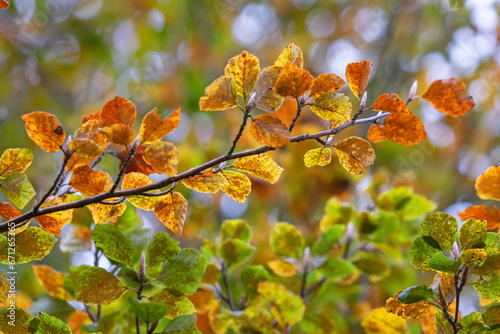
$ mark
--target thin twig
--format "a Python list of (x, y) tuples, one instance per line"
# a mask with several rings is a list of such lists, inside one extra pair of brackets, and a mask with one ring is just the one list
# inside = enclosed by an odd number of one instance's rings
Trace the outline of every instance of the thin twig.
[(292, 121), (292, 122), (289, 127), (288, 131), (291, 133), (293, 128), (294, 128), (295, 124), (299, 117), (304, 106), (304, 104), (299, 101), (301, 100), (297, 99), (297, 109), (296, 114)]
[(231, 156), (236, 148), (236, 146), (238, 142), (242, 135), (247, 123), (248, 119), (250, 116), (250, 110), (244, 109), (242, 109), (244, 113), (243, 119), (238, 132), (233, 141), (232, 145), (229, 150), (227, 154), (225, 155), (230, 156)]
[(232, 311), (236, 311), (237, 309), (234, 303), (232, 296), (231, 290), (229, 284), (227, 272), (227, 267), (225, 263), (226, 262), (222, 262), (221, 267), (221, 273), (223, 280), (223, 284), (224, 284), (229, 305)]
[(361, 115), (366, 109), (359, 109), (353, 116), (350, 121), (352, 123), (354, 123)]
[(117, 188), (124, 174), (127, 167), (137, 148), (134, 144), (130, 149), (128, 154), (121, 167), (118, 175), (115, 181), (115, 182), (109, 192), (109, 193), (113, 194), (114, 192)]
[(106, 201), (102, 201), (98, 202), (101, 204), (108, 205), (116, 205), (121, 203), (125, 201), (125, 197), (120, 197), (118, 200), (110, 202)]
[(305, 292), (304, 296), (307, 297), (323, 285), (328, 278), (327, 276), (323, 276), (320, 280), (317, 281), (308, 288)]

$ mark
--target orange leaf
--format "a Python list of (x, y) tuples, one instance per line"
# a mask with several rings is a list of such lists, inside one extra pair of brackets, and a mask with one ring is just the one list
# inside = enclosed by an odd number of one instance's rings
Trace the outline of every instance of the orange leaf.
[(419, 118), (410, 112), (399, 112), (390, 114), (385, 120), (381, 129), (385, 137), (397, 143), (408, 146), (415, 145), (425, 139), (427, 135), (424, 127)]
[(309, 72), (298, 67), (291, 62), (287, 62), (282, 69), (278, 78), (275, 85), (275, 89), (278, 94), (284, 97), (290, 96), (298, 98), (306, 93), (311, 87), (312, 83), (314, 79)]
[(82, 117), (82, 124), (84, 124), (89, 121), (94, 120), (98, 120), (100, 122), (102, 111), (101, 111), (90, 114), (92, 115)]
[(21, 215), (23, 213), (17, 209), (9, 203), (5, 202), (0, 202), (0, 215), (9, 220)]
[(102, 132), (105, 134), (109, 141), (116, 145), (121, 146), (126, 146), (131, 143), (134, 139), (133, 132), (131, 128), (125, 125), (121, 124), (113, 124), (109, 126), (102, 129)]
[(345, 169), (350, 173), (354, 175), (365, 173), (367, 169), (375, 160), (375, 153), (371, 145), (367, 140), (357, 137), (352, 136), (339, 142), (334, 145), (340, 162)]
[(327, 92), (333, 91), (337, 91), (345, 85), (345, 81), (341, 78), (334, 74), (322, 74), (313, 81), (311, 89), (310, 97), (315, 98)]
[(482, 174), (476, 179), (475, 186), (476, 191), (478, 196), (482, 199), (487, 199), (500, 200), (500, 166), (491, 166)]
[(54, 115), (44, 112), (33, 112), (29, 114), (23, 115), (22, 118), (25, 122), (25, 127), (29, 137), (41, 148), (46, 151), (55, 153), (60, 151), (65, 141), (65, 132), (58, 120)]
[(108, 190), (110, 184), (112, 184), (112, 180), (110, 175), (104, 172), (98, 171), (92, 169), (88, 166), (83, 166), (76, 169), (73, 173), (69, 182), (69, 185), (74, 189), (86, 196), (92, 196), (100, 194)]
[[(78, 168), (82, 166), (87, 166), (91, 163), (93, 159), (79, 157), (77, 153), (73, 153), (70, 158), (66, 165), (66, 168), (67, 172), (72, 172)], [(64, 160), (64, 155), (63, 158)]]
[(67, 323), (71, 330), (73, 334), (83, 334), (84, 332), (80, 330), (80, 327), (86, 324), (88, 324), (92, 323), (92, 321), (87, 313), (79, 310), (77, 310), (69, 316)]
[(99, 120), (90, 120), (82, 125), (74, 134), (74, 139), (88, 139), (93, 141), (100, 145), (100, 146), (107, 147), (108, 143), (108, 140), (105, 134), (102, 133), (100, 128), (102, 124)]
[(399, 302), (398, 297), (404, 290), (400, 290), (400, 291), (386, 301), (386, 311), (389, 312), (394, 313), (403, 318), (406, 319), (420, 318), (423, 314), (427, 313), (431, 305), (428, 300), (423, 300), (416, 303), (410, 304), (406, 304)]
[[(128, 165), (125, 170), (125, 174), (132, 172), (139, 172), (146, 175), (149, 175), (153, 173), (162, 173), (154, 169), (148, 163), (143, 160), (143, 154), (138, 154), (144, 152), (147, 147), (148, 146), (142, 145), (138, 147), (135, 153), (130, 160)], [(119, 167), (120, 169), (128, 154), (128, 150), (124, 150), (120, 152), (115, 155), (120, 159), (121, 163)]]
[(377, 111), (392, 112), (390, 113), (398, 112), (402, 112), (407, 111), (407, 107), (405, 102), (397, 95), (399, 94), (384, 94), (378, 97), (375, 101), (370, 108)]
[(69, 144), (69, 148), (80, 157), (88, 159), (94, 159), (100, 156), (106, 149), (106, 147), (101, 146), (95, 142), (91, 140), (87, 139), (73, 139)]
[(186, 218), (188, 204), (186, 200), (181, 193), (177, 192), (173, 192), (165, 196), (158, 200), (157, 200), (155, 208), (155, 213), (159, 220), (168, 228), (172, 231), (177, 234), (181, 234), (184, 226), (184, 222)]
[(473, 108), (475, 104), (471, 96), (462, 97), (462, 92), (466, 90), (466, 85), (456, 78), (434, 81), (428, 88), (426, 92), (421, 96), (439, 111), (449, 116), (455, 117), (462, 116)]
[(249, 96), (251, 92), (254, 88), (259, 77), (260, 70), (259, 63), (259, 59), (245, 51), (244, 51), (239, 55), (231, 58), (225, 68), (225, 75), (228, 76), (233, 77), (235, 82), (236, 92), (245, 99)]
[[(142, 173), (127, 173), (123, 178), (122, 185), (121, 184), (122, 190), (132, 189), (152, 184), (155, 182), (150, 178)], [(155, 203), (158, 197), (144, 196), (130, 196), (126, 199), (134, 206), (144, 210), (151, 211), (155, 210)]]
[(277, 60), (273, 65), (274, 66), (283, 66), (288, 62), (290, 62), (300, 68), (303, 68), (303, 54), (301, 49), (293, 43), (286, 48), (285, 48), (279, 56)]
[(201, 97), (199, 102), (199, 106), (200, 110), (205, 111), (213, 111), (226, 110), (235, 107), (237, 104), (237, 96), (235, 83), (233, 77), (227, 76), (222, 76), (217, 79), (205, 89), (205, 96)]
[(263, 145), (273, 147), (280, 147), (285, 145), (290, 142), (290, 134), (287, 128), (281, 120), (268, 114), (264, 114), (258, 116), (254, 118), (250, 124), (249, 129), (251, 134), (256, 141)]
[(207, 170), (203, 175), (199, 176), (192, 177), (185, 180), (181, 181), (185, 186), (196, 191), (206, 193), (215, 193), (226, 188), (228, 184), (228, 180), (219, 173), (213, 174), (213, 170)]
[(266, 112), (275, 112), (283, 105), (284, 98), (277, 93), (274, 88), (277, 79), (278, 79), (281, 69), (281, 67), (277, 66), (271, 66), (263, 69), (260, 74), (257, 82), (255, 88), (255, 98), (254, 100), (257, 107)]
[[(60, 236), (61, 234), (61, 227), (71, 222), (72, 218), (73, 210), (64, 210), (36, 217), (34, 218), (40, 225), (44, 230), (52, 234)], [(41, 206), (41, 208), (45, 208), (65, 204), (59, 197), (53, 196), (49, 196)]]
[(176, 174), (176, 170), (178, 162), (178, 153), (177, 149), (173, 143), (158, 141), (146, 148), (143, 154), (143, 158), (145, 162), (149, 164), (155, 171), (160, 173), (164, 173), (170, 176), (174, 176)]
[(67, 276), (63, 273), (54, 271), (50, 266), (44, 265), (31, 265), (37, 280), (40, 284), (50, 296), (66, 301), (72, 300), (74, 299), (70, 294), (64, 287), (64, 277)]
[(177, 107), (163, 122), (160, 115), (158, 115), (158, 110), (155, 108), (144, 116), (139, 131), (141, 140), (140, 144), (150, 144), (160, 140), (171, 132), (178, 127), (181, 117), (181, 108)]
[(122, 124), (127, 126), (132, 129), (134, 128), (134, 123), (136, 115), (136, 107), (129, 101), (119, 96), (116, 97), (116, 98), (107, 102), (103, 107), (100, 116), (100, 120), (105, 126), (109, 126), (113, 124)]
[(5, 9), (9, 7), (9, 2), (8, 2), (5, 0), (0, 0), (0, 9)]
[(372, 124), (369, 129), (367, 136), (369, 140), (373, 143), (378, 143), (387, 140), (383, 132), (383, 128), (378, 125), (374, 124)]
[(486, 205), (474, 205), (467, 208), (462, 212), (457, 214), (463, 222), (467, 220), (467, 219), (472, 218), (478, 220), (483, 220), (487, 221), (487, 229), (490, 230), (494, 229), (500, 226), (500, 210), (493, 204), (493, 209), (489, 210)]
[(346, 68), (346, 76), (349, 86), (351, 90), (358, 98), (362, 95), (366, 88), (373, 70), (373, 66), (371, 62), (366, 60), (361, 60), (360, 62), (352, 63), (348, 64)]
[(31, 150), (27, 149), (18, 149), (8, 149), (3, 152), (0, 158), (0, 178), (5, 178), (13, 174), (20, 173), (24, 172), (31, 164), (33, 160), (33, 154)]

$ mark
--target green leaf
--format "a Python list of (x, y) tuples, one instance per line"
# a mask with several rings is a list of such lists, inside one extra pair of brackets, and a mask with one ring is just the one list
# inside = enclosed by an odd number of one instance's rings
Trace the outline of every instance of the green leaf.
[(483, 248), (486, 246), (485, 242), (487, 235), (487, 230), (486, 228), (487, 222), (485, 221), (476, 220), (471, 218), (464, 222), (461, 227), (459, 233), (459, 243), (462, 251), (473, 248)]
[(71, 334), (72, 332), (69, 326), (62, 321), (55, 317), (42, 312), (40, 312), (40, 315), (31, 321), (30, 326), (30, 333), (37, 334), (50, 334), (54, 333), (63, 334)]
[(352, 263), (362, 271), (367, 274), (373, 276), (379, 276), (383, 277), (388, 275), (390, 272), (390, 268), (386, 260), (384, 260), (380, 255), (372, 254), (374, 253), (363, 252), (358, 260)]
[(167, 233), (159, 232), (155, 233), (149, 246), (147, 252), (149, 259), (148, 264), (152, 267), (177, 255), (180, 251), (179, 242), (172, 239)]
[(500, 303), (490, 305), (487, 310), (483, 313), (483, 322), (491, 328), (500, 328)]
[(437, 205), (433, 202), (429, 200), (424, 196), (417, 194), (413, 194), (409, 200), (405, 204), (402, 211), (405, 220), (409, 220), (420, 219), (424, 215), (436, 209)]
[(328, 316), (320, 313), (306, 312), (303, 320), (299, 324), (301, 331), (305, 333), (326, 334), (335, 333), (335, 327), (332, 319)]
[(134, 248), (132, 242), (112, 224), (105, 224), (101, 225), (97, 225), (93, 231), (92, 236), (96, 246), (101, 249), (105, 256), (112, 260), (126, 264), (132, 267), (133, 265)]
[(406, 289), (398, 295), (399, 302), (406, 304), (413, 304), (425, 300), (432, 299), (434, 298), (434, 294), (433, 290), (428, 288), (424, 285), (416, 286), (410, 287)]
[(20, 209), (23, 209), (26, 205), (36, 194), (36, 193), (33, 187), (25, 174), (15, 174), (8, 177), (0, 184), (0, 188), (4, 194), (14, 205)]
[(378, 227), (373, 234), (372, 239), (371, 237), (372, 242), (382, 244), (386, 243), (388, 238), (393, 232), (397, 230), (399, 221), (395, 214), (380, 210), (378, 213), (378, 216), (376, 220), (376, 223)]
[(136, 316), (142, 321), (148, 323), (152, 323), (157, 321), (161, 319), (165, 316), (168, 307), (162, 303), (150, 302), (139, 301), (138, 299), (131, 296), (127, 297), (128, 304)]
[(194, 249), (182, 249), (177, 255), (164, 262), (159, 278), (160, 282), (164, 283), (168, 290), (177, 292), (181, 294), (190, 295), (195, 293), (205, 272), (207, 264), (206, 258), (198, 251)]
[(487, 250), (488, 256), (482, 265), (478, 266), (473, 269), (473, 274), (478, 276), (489, 277), (493, 276), (495, 274), (500, 274), (500, 248), (495, 248)]
[(476, 290), (483, 298), (488, 299), (500, 300), (500, 275), (493, 275), (491, 279), (488, 281), (477, 279), (472, 284)]
[(26, 311), (16, 306), (12, 307), (10, 306), (0, 310), (0, 332), (7, 334), (11, 334), (30, 333), (29, 328), (30, 323), (34, 318)]
[(488, 232), (485, 241), (485, 248), (488, 249), (496, 248), (500, 248), (500, 234), (496, 232)]
[(11, 255), (11, 258), (8, 257), (9, 248), (8, 235), (0, 235), (0, 262), (6, 264), (17, 264), (29, 262), (35, 260), (40, 260), (48, 254), (57, 240), (53, 235), (37, 227), (30, 226), (24, 231), (16, 235), (15, 240), (15, 254)]
[(103, 269), (98, 267), (92, 267), (85, 265), (70, 268), (70, 278), (73, 283), (75, 290), (76, 300), (88, 304), (108, 305), (113, 301), (121, 297), (128, 288), (120, 282), (117, 277)]
[(197, 319), (195, 315), (182, 315), (169, 322), (165, 329), (162, 333), (168, 333), (191, 334), (202, 334), (196, 327), (196, 319)]
[(358, 228), (359, 233), (364, 234), (370, 234), (374, 232), (375, 232), (378, 227), (374, 216), (367, 212), (359, 212), (356, 216), (356, 224)]
[(328, 165), (331, 161), (331, 149), (327, 147), (321, 147), (316, 149), (312, 149), (306, 152), (304, 156), (304, 160), (305, 166), (309, 168), (315, 166), (324, 166)]
[(251, 228), (245, 220), (239, 219), (233, 220), (226, 220), (222, 223), (221, 228), (222, 239), (239, 239), (245, 242), (249, 242), (251, 238)]
[(453, 244), (457, 238), (458, 234), (457, 230), (458, 226), (457, 222), (455, 218), (445, 213), (441, 212), (434, 212), (426, 217), (422, 225), (422, 235), (430, 237), (437, 241), (441, 249), (447, 251), (451, 251)]
[(463, 264), (467, 265), (472, 262), (476, 263), (478, 266), (482, 266), (487, 258), (488, 258), (488, 253), (489, 252), (484, 249), (478, 248), (480, 249), (468, 249), (463, 251), (460, 255), (460, 259)]
[(339, 202), (336, 198), (332, 198), (327, 201), (325, 208), (325, 214), (322, 218), (320, 222), (320, 229), (323, 231), (334, 225), (340, 224), (345, 225), (350, 221), (353, 214), (354, 210), (352, 206), (348, 204), (343, 204)]
[[(446, 318), (444, 313), (440, 309), (436, 309), (435, 319), (436, 323), (436, 327), (437, 333), (442, 334), (454, 334), (454, 330), (452, 325), (450, 324)], [(454, 316), (449, 313), (450, 317), (453, 318), (453, 317)]]
[(317, 268), (318, 270), (328, 277), (333, 279), (340, 278), (344, 277), (356, 271), (356, 266), (349, 262), (345, 260), (338, 258), (332, 258), (327, 260)]
[(463, 334), (470, 334), (480, 332), (487, 329), (484, 324), (481, 312), (477, 311), (469, 314), (460, 319), (459, 322), (462, 328), (460, 329), (458, 333)]
[(252, 255), (255, 250), (255, 248), (249, 245), (243, 241), (239, 239), (227, 239), (222, 242), (219, 252), (221, 256), (229, 266), (240, 264), (246, 260)]
[(157, 303), (161, 303), (167, 306), (167, 310), (166, 317), (170, 319), (176, 318), (182, 315), (191, 314), (196, 311), (195, 307), (192, 303), (187, 297), (183, 296), (175, 296), (170, 293), (166, 290), (161, 290), (153, 295), (150, 299), (153, 302)]
[(289, 257), (298, 258), (302, 257), (304, 249), (305, 243), (304, 239), (300, 231), (294, 226), (288, 223), (278, 222), (273, 225), (270, 235), (269, 239), (269, 243), (271, 248), (277, 255), (285, 257)]
[(428, 262), (427, 264), (431, 269), (443, 272), (450, 273), (456, 273), (459, 269), (461, 265), (461, 263), (460, 259), (454, 260), (452, 260), (446, 257), (442, 252), (439, 252), (433, 256)]
[(431, 246), (426, 242), (422, 236), (420, 236), (413, 241), (411, 245), (410, 258), (410, 262), (415, 269), (425, 271), (429, 271), (432, 269), (428, 265), (428, 261), (436, 254), (441, 252), (437, 249)]
[(405, 209), (408, 204), (412, 199), (414, 195), (412, 188), (402, 187), (395, 187), (378, 195), (376, 201), (376, 205), (380, 208), (387, 211), (400, 211)]
[(325, 231), (323, 233), (314, 243), (311, 247), (311, 256), (318, 256), (323, 255), (327, 253), (332, 249), (346, 229), (346, 225), (335, 225), (330, 227)]
[(302, 299), (286, 289), (286, 287), (278, 283), (266, 282), (262, 282), (258, 284), (258, 293), (268, 300), (272, 303), (271, 312), (282, 327), (287, 325), (291, 326), (301, 321), (304, 315), (305, 307)]
[(243, 269), (241, 276), (242, 283), (243, 289), (248, 298), (253, 295), (257, 292), (258, 283), (262, 282), (271, 281), (271, 277), (268, 271), (261, 265), (252, 265)]

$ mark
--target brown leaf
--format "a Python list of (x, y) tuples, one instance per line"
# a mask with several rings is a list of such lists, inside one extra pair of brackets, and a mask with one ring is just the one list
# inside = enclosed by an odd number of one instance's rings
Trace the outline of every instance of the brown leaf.
[(199, 106), (200, 110), (205, 111), (213, 111), (226, 110), (235, 107), (237, 104), (237, 96), (235, 83), (233, 77), (229, 76), (222, 76), (217, 79), (205, 89), (205, 96), (201, 97), (199, 102)]
[(487, 221), (487, 229), (492, 230), (500, 226), (500, 210), (493, 204), (493, 209), (489, 210), (486, 205), (474, 205), (467, 208), (462, 212), (459, 212), (458, 215), (462, 221), (466, 221), (467, 219), (472, 218), (478, 220), (483, 220)]
[(65, 133), (58, 119), (54, 115), (44, 112), (33, 112), (29, 114), (23, 115), (22, 118), (25, 122), (25, 126), (28, 136), (41, 148), (46, 151), (55, 153), (60, 151), (65, 141)]
[(371, 62), (366, 60), (361, 60), (360, 62), (352, 63), (348, 64), (346, 68), (346, 77), (350, 88), (353, 93), (359, 98), (364, 92), (366, 88), (373, 70), (373, 66)]
[[(65, 169), (66, 167), (67, 172), (73, 172), (78, 168), (84, 166), (88, 166), (93, 160), (94, 159), (80, 157), (77, 153), (73, 153), (67, 163)], [(64, 155), (63, 158), (64, 160)]]
[(374, 124), (372, 124), (369, 129), (367, 136), (369, 140), (373, 143), (378, 143), (387, 140), (387, 137), (384, 135), (382, 127), (378, 125)]
[(384, 121), (382, 129), (382, 132), (385, 137), (397, 143), (409, 146), (418, 144), (427, 137), (424, 126), (423, 125), (419, 118), (410, 112), (400, 112), (396, 113), (391, 113)]
[(410, 304), (406, 304), (399, 302), (398, 297), (404, 290), (400, 290), (397, 294), (390, 298), (386, 302), (386, 311), (389, 312), (394, 313), (403, 318), (406, 319), (420, 318), (423, 314), (427, 313), (431, 305), (428, 300), (424, 300), (416, 303)]
[(281, 120), (268, 114), (264, 114), (258, 116), (254, 118), (250, 124), (249, 129), (251, 134), (256, 141), (263, 145), (273, 147), (280, 147), (285, 145), (290, 142), (290, 134), (287, 128)]
[(283, 170), (273, 159), (268, 156), (264, 154), (258, 154), (260, 155), (249, 156), (236, 159), (231, 166), (231, 167), (243, 172), (245, 172), (265, 180), (271, 183), (274, 183), (278, 181), (283, 171)]
[(73, 173), (69, 182), (69, 185), (74, 189), (86, 196), (91, 196), (98, 195), (110, 189), (109, 185), (113, 183), (110, 175), (104, 172), (94, 170), (88, 166), (83, 166), (76, 169)]
[(343, 140), (336, 144), (334, 146), (337, 151), (338, 158), (343, 167), (350, 173), (354, 175), (365, 173), (367, 171), (367, 167), (374, 163), (375, 157), (375, 153), (369, 142), (365, 139), (353, 136)]
[(482, 174), (476, 179), (475, 186), (476, 191), (478, 196), (482, 199), (487, 199), (500, 200), (500, 166), (491, 166)]
[(134, 128), (134, 124), (136, 115), (136, 107), (129, 101), (119, 96), (116, 97), (116, 98), (107, 102), (103, 107), (100, 116), (100, 120), (102, 124), (106, 126), (110, 126), (114, 124), (122, 124), (132, 129)]
[(113, 124), (102, 129), (102, 131), (106, 136), (109, 141), (114, 144), (120, 146), (126, 146), (131, 143), (134, 139), (134, 135), (132, 129), (126, 125), (120, 124)]
[(162, 121), (161, 117), (158, 113), (158, 110), (155, 108), (150, 112), (145, 115), (142, 121), (139, 132), (141, 140), (140, 144), (150, 144), (160, 140), (171, 132), (178, 127), (180, 121), (181, 115), (181, 108), (177, 107), (166, 119)]
[(225, 75), (228, 76), (233, 77), (235, 82), (236, 92), (245, 99), (249, 96), (251, 92), (254, 88), (259, 77), (260, 70), (259, 63), (259, 59), (245, 51), (244, 51), (239, 55), (231, 58), (225, 68)]
[(160, 173), (164, 173), (170, 176), (174, 176), (176, 172), (177, 165), (179, 161), (178, 158), (178, 153), (177, 149), (173, 143), (159, 141), (154, 143), (145, 149), (143, 156), (144, 161), (150, 165), (155, 171)]
[(333, 91), (337, 91), (344, 86), (346, 82), (341, 78), (334, 74), (330, 73), (331, 74), (323, 74), (319, 76), (313, 81), (311, 89), (310, 97), (316, 98), (322, 95), (327, 92)]
[[(142, 173), (134, 173), (127, 173), (123, 178), (122, 185), (121, 184), (122, 190), (132, 189), (152, 184), (155, 182), (150, 178)], [(128, 196), (127, 200), (136, 207), (144, 210), (151, 211), (155, 210), (155, 203), (158, 197), (144, 196)]]
[(91, 115), (87, 116), (83, 116), (82, 119), (82, 124), (84, 124), (89, 121), (94, 120), (98, 120), (100, 122), (102, 111), (100, 111), (98, 112), (92, 113)]
[(309, 72), (298, 67), (291, 62), (287, 62), (283, 67), (277, 80), (275, 85), (275, 89), (278, 94), (284, 97), (290, 96), (298, 98), (306, 93), (311, 87), (312, 83), (314, 79)]
[(184, 222), (186, 218), (188, 204), (186, 200), (181, 193), (175, 191), (167, 195), (156, 201), (155, 209), (155, 213), (159, 220), (168, 228), (172, 231), (177, 234), (181, 234), (184, 226)]
[[(73, 209), (60, 211), (36, 217), (34, 218), (40, 225), (44, 230), (52, 234), (60, 236), (61, 234), (61, 228), (65, 225), (71, 222), (73, 214)], [(41, 206), (41, 208), (46, 208), (50, 207), (65, 204), (59, 197), (53, 196), (49, 196)]]
[(455, 78), (434, 81), (428, 88), (426, 92), (421, 96), (439, 111), (449, 116), (455, 117), (462, 116), (473, 108), (475, 104), (471, 96), (461, 97), (466, 88), (466, 84)]
[(370, 108), (377, 111), (392, 112), (390, 113), (399, 112), (403, 112), (407, 111), (407, 107), (405, 102), (397, 95), (399, 94), (384, 94), (378, 97), (375, 101)]
[(300, 68), (303, 68), (303, 54), (301, 49), (293, 43), (286, 48), (285, 48), (279, 56), (277, 60), (273, 65), (274, 66), (283, 66), (288, 62), (290, 62)]

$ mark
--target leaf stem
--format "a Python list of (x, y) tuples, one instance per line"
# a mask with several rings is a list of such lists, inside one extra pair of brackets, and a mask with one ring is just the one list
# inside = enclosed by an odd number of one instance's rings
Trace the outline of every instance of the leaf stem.
[(226, 156), (231, 156), (236, 148), (236, 146), (243, 133), (244, 129), (246, 126), (248, 119), (250, 116), (250, 110), (246, 109), (242, 109), (244, 113), (243, 119), (237, 134), (234, 139), (232, 145), (229, 150)]
[(229, 305), (232, 311), (236, 311), (237, 309), (235, 305), (233, 300), (228, 278), (227, 271), (227, 266), (225, 262), (223, 261), (221, 265), (221, 273), (226, 291), (226, 293)]
[(304, 104), (300, 102), (300, 101), (297, 97), (297, 109), (296, 114), (292, 121), (292, 122), (289, 127), (288, 132), (289, 130), (290, 134), (295, 125), (299, 117), (304, 106)]

